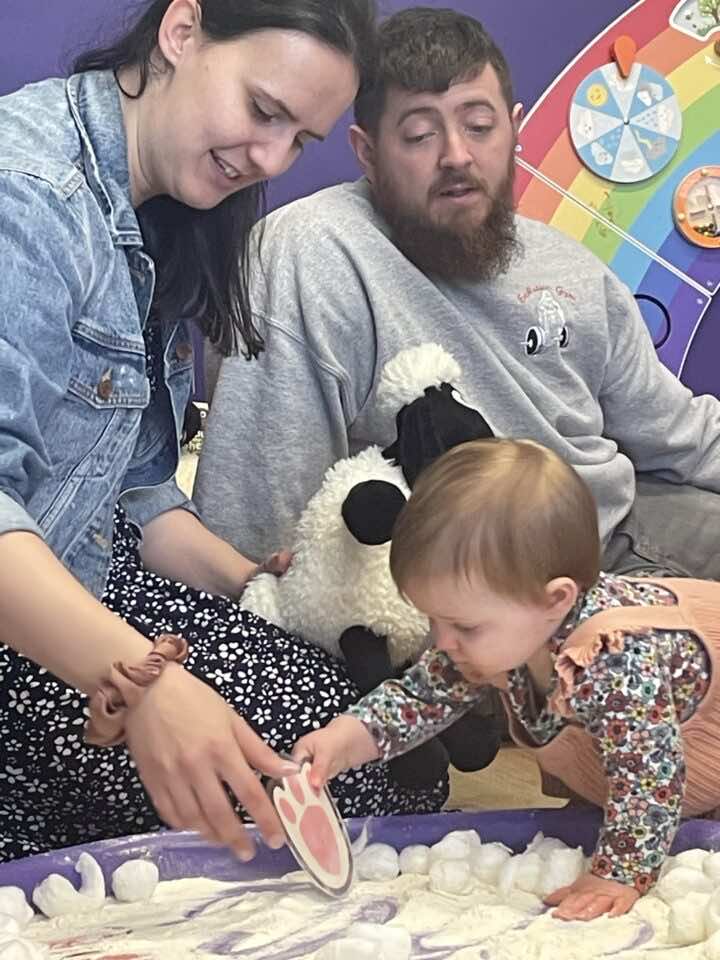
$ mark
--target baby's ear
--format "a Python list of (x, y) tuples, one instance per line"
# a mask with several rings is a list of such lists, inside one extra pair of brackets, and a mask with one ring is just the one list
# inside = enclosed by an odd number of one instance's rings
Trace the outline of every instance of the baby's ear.
[(341, 508), (343, 519), (348, 529), (358, 542), (367, 545), (379, 545), (391, 541), (394, 524), (400, 511), (406, 502), (405, 496), (398, 486), (389, 482), (377, 480), (369, 480), (357, 484), (350, 490)]
[(566, 612), (573, 606), (577, 599), (579, 593), (579, 589), (577, 583), (569, 577), (559, 577), (550, 581), (546, 586), (545, 590), (547, 611), (550, 616), (555, 616), (558, 610)]

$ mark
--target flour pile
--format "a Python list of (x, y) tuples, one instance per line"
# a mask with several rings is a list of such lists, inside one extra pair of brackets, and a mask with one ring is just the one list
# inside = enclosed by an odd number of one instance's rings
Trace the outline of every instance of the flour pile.
[[(356, 881), (343, 899), (329, 900), (298, 871), (280, 879), (235, 883), (196, 879), (156, 883), (157, 873), (152, 864), (128, 867), (113, 886), (115, 892), (141, 901), (126, 903), (99, 896), (98, 874), (86, 860), (77, 866), (83, 883), (75, 895), (93, 903), (77, 902), (62, 883), (68, 910), (30, 919), (24, 896), (15, 888), (0, 888), (0, 960), (39, 960), (44, 957), (95, 959), (117, 957), (150, 960), (183, 960), (233, 956), (245, 960), (509, 960), (583, 960), (612, 954), (625, 960), (720, 960), (720, 853), (691, 849), (667, 860), (657, 887), (622, 918), (600, 918), (589, 923), (556, 921), (541, 902), (545, 893), (571, 882), (588, 867), (582, 851), (539, 833), (520, 855), (499, 843), (484, 843), (475, 831), (453, 831), (432, 847), (410, 845), (399, 852), (384, 844), (369, 844), (356, 855)], [(35, 903), (42, 905), (48, 879), (36, 888)]]

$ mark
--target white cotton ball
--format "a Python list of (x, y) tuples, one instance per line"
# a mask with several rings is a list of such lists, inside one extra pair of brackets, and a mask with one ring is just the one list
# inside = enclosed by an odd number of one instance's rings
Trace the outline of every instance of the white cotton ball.
[(676, 855), (674, 859), (675, 865), (697, 870), (703, 870), (703, 866), (705, 861), (709, 855), (707, 851), (699, 849), (689, 849)]
[(343, 938), (331, 942), (325, 945), (315, 954), (316, 960), (377, 960), (377, 945), (372, 942), (367, 942), (357, 938)]
[(473, 873), (482, 883), (493, 884), (497, 883), (501, 868), (512, 857), (512, 852), (501, 843), (485, 844), (470, 854), (470, 865)]
[(14, 918), (22, 929), (33, 918), (34, 914), (32, 907), (28, 903), (24, 891), (20, 888), (16, 886), (5, 886), (0, 888), (0, 913), (7, 915)]
[(81, 877), (81, 882), (79, 891), (64, 877), (58, 874), (52, 874), (35, 887), (32, 898), (39, 910), (49, 918), (72, 914), (84, 913), (97, 909), (103, 905), (105, 898), (105, 884), (102, 871), (97, 861), (87, 853), (82, 853), (74, 867)]
[(515, 888), (533, 894), (540, 886), (541, 874), (544, 868), (543, 862), (538, 854), (530, 852), (511, 857), (501, 868), (498, 878), (498, 888), (503, 895), (507, 895), (511, 889)]
[(46, 954), (46, 950), (40, 946), (18, 936), (4, 937), (0, 940), (0, 957), (3, 960), (44, 960)]
[(674, 901), (670, 905), (668, 928), (668, 938), (671, 943), (679, 945), (688, 945), (698, 943), (705, 938), (705, 911), (709, 898), (708, 894), (694, 892)]
[(548, 858), (553, 852), (571, 849), (562, 840), (552, 837), (545, 837), (541, 831), (538, 831), (526, 848), (525, 853), (536, 853), (544, 860)]
[(399, 855), (399, 867), (402, 874), (410, 873), (414, 874), (427, 875), (430, 864), (430, 848), (424, 845), (410, 845), (402, 850)]
[(720, 960), (720, 930), (708, 938), (704, 945), (703, 952), (703, 957), (707, 960)]
[(705, 910), (705, 922), (706, 936), (710, 936), (720, 930), (720, 890), (713, 893), (709, 898)]
[(430, 859), (431, 863), (443, 860), (464, 860), (468, 858), (472, 850), (481, 849), (479, 838), (474, 834), (477, 839), (473, 844), (466, 835), (475, 831), (455, 831), (448, 834), (441, 840), (430, 848)]
[(692, 892), (705, 893), (710, 893), (713, 888), (712, 881), (700, 871), (687, 867), (675, 866), (660, 879), (656, 887), (656, 894), (668, 904), (687, 895)]
[(355, 922), (346, 930), (348, 939), (358, 939), (364, 942), (373, 944), (378, 952), (374, 955), (379, 960), (409, 960), (412, 949), (412, 943), (410, 934), (405, 927), (387, 924), (375, 924), (364, 922)]
[(97, 905), (101, 905), (105, 899), (106, 891), (103, 873), (97, 861), (89, 853), (82, 853), (76, 862), (75, 869), (81, 877), (79, 893), (93, 901)]
[(482, 841), (476, 830), (459, 830), (448, 832), (442, 841), (448, 842), (450, 841), (463, 843), (467, 846), (469, 850), (477, 849), (482, 846)]
[(464, 860), (437, 860), (430, 868), (429, 876), (430, 880), (430, 887), (432, 891), (454, 894), (459, 894), (465, 891), (471, 879), (471, 872), (469, 863)]
[(114, 896), (117, 900), (130, 903), (137, 902), (146, 902), (150, 900), (159, 881), (159, 870), (155, 864), (146, 860), (137, 859), (127, 861), (115, 870), (112, 875), (111, 884)]
[(708, 854), (702, 865), (703, 872), (716, 884), (720, 883), (720, 852), (714, 852)]
[(80, 894), (66, 878), (56, 874), (52, 874), (35, 887), (32, 897), (33, 901), (40, 911), (49, 919), (66, 915), (83, 913), (97, 909), (97, 903), (91, 899)]
[(14, 917), (7, 914), (0, 914), (0, 939), (2, 939), (15, 936), (21, 932), (21, 927), (17, 920)]
[(566, 847), (562, 849), (556, 849), (552, 851), (545, 861), (541, 870), (539, 885), (535, 892), (539, 893), (544, 896), (566, 886), (573, 884), (585, 871), (585, 858), (581, 846), (574, 849)]
[(399, 873), (399, 860), (398, 855), (394, 848), (386, 844), (378, 843), (368, 845), (356, 859), (355, 866), (358, 879), (376, 881), (387, 881), (395, 879)]

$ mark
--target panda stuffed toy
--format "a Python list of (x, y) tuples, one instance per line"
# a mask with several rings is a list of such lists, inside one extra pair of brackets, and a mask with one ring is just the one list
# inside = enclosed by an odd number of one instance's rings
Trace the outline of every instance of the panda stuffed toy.
[[(291, 545), (292, 564), (281, 577), (262, 572), (247, 585), (240, 602), (248, 610), (313, 643), (346, 662), (348, 673), (363, 695), (388, 678), (398, 676), (429, 647), (429, 621), (401, 597), (390, 575), (389, 556), (393, 524), (420, 472), (446, 450), (462, 442), (493, 435), (482, 415), (462, 403), (453, 385), (459, 384), (460, 368), (454, 359), (436, 343), (401, 350), (383, 369), (376, 397), (380, 411), (395, 419), (398, 438), (386, 450), (374, 445), (333, 465), (298, 520)], [(500, 737), (489, 693), (475, 708), (434, 739), (391, 761), (390, 770), (399, 786), (418, 788), (431, 786), (446, 774), (449, 762), (462, 771), (478, 770), (488, 765), (497, 753)]]

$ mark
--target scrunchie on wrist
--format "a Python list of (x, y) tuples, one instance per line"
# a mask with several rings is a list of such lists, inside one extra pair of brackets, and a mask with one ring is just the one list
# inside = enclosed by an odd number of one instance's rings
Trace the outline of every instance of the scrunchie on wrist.
[(90, 716), (85, 728), (85, 742), (97, 746), (113, 746), (124, 742), (127, 711), (141, 701), (148, 687), (157, 680), (169, 662), (183, 663), (188, 654), (188, 644), (180, 635), (164, 634), (154, 639), (152, 650), (140, 663), (128, 665), (118, 662), (112, 665), (109, 677), (101, 683), (90, 699), (89, 708)]

